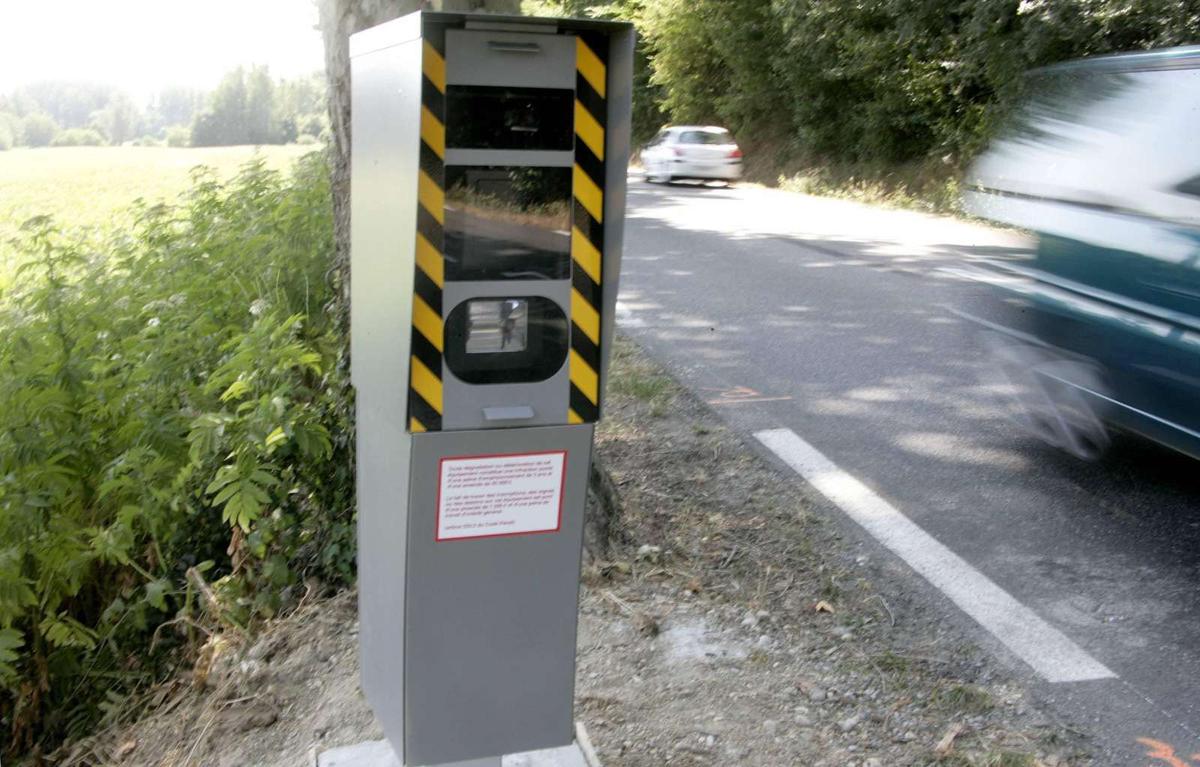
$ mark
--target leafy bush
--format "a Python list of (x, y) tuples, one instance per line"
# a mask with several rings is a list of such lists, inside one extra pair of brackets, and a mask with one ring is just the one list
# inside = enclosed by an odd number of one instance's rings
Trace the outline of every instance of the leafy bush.
[(328, 119), (326, 113), (322, 111), (316, 114), (302, 115), (296, 120), (297, 126), (297, 130), (300, 135), (309, 135), (316, 137), (328, 127)]
[(165, 134), (165, 139), (167, 147), (185, 147), (190, 146), (191, 136), (191, 132), (189, 128), (185, 126), (171, 126), (166, 129)]
[(25, 223), (19, 247), (22, 263), (0, 300), (0, 729), (12, 735), (9, 752), (48, 751), (58, 739), (85, 733), (108, 698), (153, 680), (166, 659), (195, 648), (195, 627), (216, 620), (235, 627), (275, 613), (304, 578), (343, 583), (353, 575), (352, 475), (349, 389), (342, 371), (342, 337), (323, 309), (334, 294), (325, 277), (332, 257), (332, 217), (326, 168), (319, 153), (301, 160), (291, 182), (254, 161), (227, 184), (197, 169), (193, 187), (177, 205), (140, 206), (134, 228), (113, 233), (97, 245), (65, 236), (44, 216)]
[(642, 55), (647, 61), (650, 85), (635, 92), (634, 125), (637, 138), (647, 135), (660, 107), (673, 122), (718, 123), (732, 129), (749, 151), (768, 145), (783, 164), (795, 160), (813, 166), (844, 163), (869, 164), (889, 172), (892, 166), (932, 159), (959, 168), (986, 142), (994, 126), (1019, 98), (1025, 70), (1083, 56), (1191, 43), (1200, 38), (1200, 17), (1194, 3), (1177, 0), (1062, 0), (1018, 3), (1012, 0), (942, 3), (910, 0), (526, 0), (528, 11), (623, 18), (636, 23), (640, 40), (634, 76), (642, 87)]
[(68, 146), (102, 146), (108, 143), (104, 136), (94, 129), (86, 128), (70, 128), (59, 132), (52, 140), (50, 145), (55, 147)]
[(44, 113), (32, 113), (23, 118), (21, 126), (21, 144), (30, 147), (45, 147), (50, 145), (59, 130), (57, 122), (51, 117)]

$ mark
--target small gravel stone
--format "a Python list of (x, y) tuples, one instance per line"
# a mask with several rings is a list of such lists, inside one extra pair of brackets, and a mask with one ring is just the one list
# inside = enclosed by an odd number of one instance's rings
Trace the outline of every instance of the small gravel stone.
[(239, 724), (239, 728), (241, 732), (247, 732), (256, 729), (268, 727), (275, 723), (278, 719), (278, 711), (272, 706), (265, 704), (258, 704), (247, 711)]

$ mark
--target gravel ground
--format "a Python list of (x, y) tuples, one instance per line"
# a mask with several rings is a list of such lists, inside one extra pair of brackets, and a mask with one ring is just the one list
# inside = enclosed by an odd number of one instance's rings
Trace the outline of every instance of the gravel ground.
[[(905, 594), (912, 575), (841, 539), (836, 526), (809, 511), (802, 490), (767, 465), (634, 346), (618, 344), (607, 414), (596, 443), (620, 510), (609, 531), (609, 547), (590, 557), (585, 569), (580, 618), (577, 711), (607, 767), (735, 765), (838, 767), (941, 765), (988, 767), (1073, 767), (1091, 764), (1085, 736), (1049, 716), (1009, 674), (927, 606)], [(312, 764), (319, 750), (382, 737), (357, 687), (356, 623), (353, 593), (305, 604), (251, 642), (217, 640), (196, 670), (156, 690), (142, 719), (80, 743), (64, 764), (189, 765), (288, 767)]]

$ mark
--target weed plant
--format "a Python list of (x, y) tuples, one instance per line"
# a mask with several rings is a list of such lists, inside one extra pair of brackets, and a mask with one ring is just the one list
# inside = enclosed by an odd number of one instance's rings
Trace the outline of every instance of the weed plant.
[(343, 362), (343, 334), (325, 308), (337, 291), (328, 278), (333, 246), (330, 193), (324, 159), (315, 153), (299, 161), (289, 178), (254, 160), (226, 183), (203, 168), (194, 172), (191, 189), (174, 204), (136, 204), (132, 224), (93, 240), (65, 234), (48, 216), (28, 220), (13, 245), (20, 265), (0, 291), (0, 724), (9, 756), (46, 754), (63, 738), (82, 736), (120, 705), (123, 696), (156, 682), (173, 660), (192, 652), (218, 627), (241, 629), (280, 610), (307, 578), (335, 585), (353, 577), (353, 494), (351, 402)]

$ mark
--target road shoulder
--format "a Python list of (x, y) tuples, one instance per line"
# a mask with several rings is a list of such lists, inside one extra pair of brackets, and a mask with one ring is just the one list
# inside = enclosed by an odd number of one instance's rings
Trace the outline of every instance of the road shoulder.
[[(1064, 767), (1090, 764), (1087, 741), (1042, 710), (1018, 681), (904, 588), (908, 575), (841, 538), (837, 527), (811, 510), (802, 490), (723, 425), (717, 415), (629, 341), (620, 339), (612, 370), (607, 416), (597, 435), (598, 456), (611, 481), (608, 494), (618, 513), (607, 533), (609, 550), (589, 559), (581, 595), (577, 708), (605, 764), (639, 767), (723, 764), (887, 767), (930, 764)], [(140, 720), (76, 745), (78, 756), (130, 765), (176, 764), (289, 766), (310, 763), (316, 751), (382, 737), (359, 692), (353, 594), (307, 604), (251, 641), (216, 640), (196, 672), (162, 685)]]

